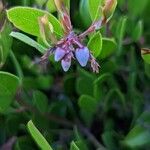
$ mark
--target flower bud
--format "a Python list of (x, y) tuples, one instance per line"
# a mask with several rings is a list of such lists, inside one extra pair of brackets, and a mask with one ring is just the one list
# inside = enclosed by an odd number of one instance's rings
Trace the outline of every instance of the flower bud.
[(110, 20), (110, 19), (112, 16), (114, 12), (117, 5), (117, 0), (105, 0), (105, 3), (103, 9), (103, 13), (107, 21)]
[(58, 11), (62, 12), (63, 10), (63, 0), (54, 0), (56, 6)]
[(61, 64), (64, 71), (67, 72), (69, 69), (71, 65), (71, 59), (72, 55), (71, 54), (67, 54), (69, 55), (66, 55), (64, 59), (62, 59)]
[(65, 11), (64, 10), (65, 8), (68, 12), (68, 9), (70, 9), (70, 1), (68, 0), (54, 0), (54, 2), (58, 11), (61, 13)]
[(84, 48), (77, 48), (75, 52), (75, 55), (79, 63), (82, 67), (85, 67), (86, 66), (89, 59), (89, 51), (87, 47), (82, 47)]
[(39, 17), (39, 18), (38, 22), (39, 20), (40, 34), (44, 43), (49, 47), (51, 45), (48, 43), (52, 43), (50, 42), (55, 43), (56, 43), (57, 40), (55, 39), (53, 27), (51, 23), (49, 22), (48, 17), (49, 16), (45, 15), (41, 17)]
[(54, 56), (55, 61), (57, 62), (61, 60), (65, 55), (66, 54), (65, 50), (59, 47), (57, 48), (56, 48)]

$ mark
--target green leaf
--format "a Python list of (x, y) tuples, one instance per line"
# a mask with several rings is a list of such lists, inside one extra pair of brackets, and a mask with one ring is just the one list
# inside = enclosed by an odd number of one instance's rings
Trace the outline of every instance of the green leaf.
[(4, 25), (3, 26), (1, 31), (0, 32), (0, 68), (3, 66), (6, 60), (7, 56), (8, 56), (11, 49), (12, 41), (12, 39), (9, 35), (12, 29), (12, 28), (9, 22), (8, 24), (8, 21), (5, 21)]
[(80, 150), (77, 145), (76, 145), (74, 141), (72, 141), (71, 144), (70, 150)]
[(41, 113), (45, 113), (48, 109), (48, 100), (46, 96), (46, 95), (39, 91), (35, 91), (33, 94), (34, 104)]
[(63, 33), (62, 28), (60, 23), (52, 14), (48, 13), (48, 12), (33, 8), (27, 7), (15, 7), (8, 10), (7, 11), (7, 15), (9, 20), (19, 29), (23, 31), (32, 35), (39, 36), (40, 36), (40, 32), (39, 27), (38, 18), (44, 16), (46, 14), (48, 15), (49, 21), (53, 26), (54, 27), (54, 31), (57, 35), (61, 36)]
[(29, 131), (31, 135), (39, 147), (43, 150), (52, 150), (51, 146), (49, 144), (43, 136), (35, 126), (31, 120), (30, 120), (27, 125)]
[(102, 37), (100, 32), (98, 32), (94, 34), (90, 39), (88, 43), (88, 47), (90, 51), (91, 51), (94, 56), (94, 57), (98, 57), (100, 55), (102, 48)]
[(103, 0), (94, 0), (94, 3), (93, 0), (88, 0), (89, 2), (89, 10), (91, 17), (92, 20), (95, 20), (101, 17), (102, 15), (102, 9), (101, 8)]
[(75, 143), (79, 149), (84, 150), (88, 150), (87, 142), (82, 136), (78, 130), (78, 129), (75, 125), (74, 130), (74, 135), (76, 140)]
[(80, 10), (79, 8), (80, 15), (84, 25), (86, 26), (84, 27), (88, 27), (91, 23), (91, 20), (88, 7), (88, 0), (81, 0), (80, 3)]
[(9, 73), (0, 71), (0, 111), (3, 112), (8, 109), (11, 103), (16, 92), (18, 87), (19, 87), (20, 82), (19, 78)]
[(104, 38), (103, 39), (102, 43), (103, 43), (101, 52), (99, 56), (100, 59), (106, 59), (104, 58), (108, 57), (114, 53), (117, 47), (117, 45), (115, 41), (113, 40), (115, 39)]
[(29, 37), (24, 34), (17, 32), (11, 32), (11, 34), (10, 35), (15, 38), (33, 47), (37, 49), (39, 52), (44, 53), (46, 52), (46, 48), (41, 45)]
[(149, 148), (150, 144), (150, 134), (149, 129), (150, 119), (150, 115), (149, 111), (145, 110), (140, 116), (137, 120), (136, 123), (136, 124), (127, 135), (123, 141), (122, 140), (122, 144), (123, 144), (129, 147), (134, 148), (142, 148), (148, 146)]
[(135, 42), (139, 40), (141, 38), (143, 31), (143, 22), (141, 21), (139, 21), (135, 27), (132, 34), (133, 39)]
[(142, 55), (142, 57), (146, 63), (150, 64), (150, 54), (146, 54)]
[(82, 95), (81, 97), (80, 95), (79, 102), (78, 101), (80, 108), (84, 110), (86, 112), (93, 114), (96, 110), (97, 106), (97, 102), (96, 99), (93, 98), (93, 97), (86, 95)]
[(129, 15), (131, 15), (133, 17), (139, 17), (139, 15), (143, 15), (142, 14), (149, 2), (149, 0), (141, 0), (143, 1), (139, 0), (140, 1), (134, 0), (132, 0), (128, 2), (128, 6), (126, 7), (128, 7)]
[(102, 82), (103, 82), (112, 76), (110, 75), (112, 74), (106, 73), (97, 78), (94, 82), (94, 84), (102, 84)]
[(79, 140), (75, 141), (75, 143), (80, 150), (88, 150), (87, 141), (82, 138)]
[(76, 90), (79, 95), (85, 94), (88, 95), (92, 95), (93, 93), (93, 84), (94, 78), (91, 74), (87, 72), (82, 69), (78, 71), (80, 72), (78, 73), (82, 74), (77, 78), (76, 85)]
[(118, 23), (116, 33), (118, 40), (122, 40), (124, 36), (126, 28), (127, 22), (127, 17), (123, 17), (125, 16), (121, 17)]
[(32, 89), (43, 89), (41, 90), (45, 89), (43, 90), (49, 89), (52, 85), (53, 81), (53, 77), (52, 76), (48, 76), (47, 74), (47, 76), (43, 75), (39, 76), (37, 78), (33, 77), (27, 77), (23, 78), (23, 82), (24, 88), (29, 89), (27, 90)]
[(102, 88), (102, 84), (105, 80), (106, 81), (111, 78), (111, 74), (107, 73), (106, 73), (104, 74), (103, 74), (95, 80), (93, 84), (94, 86), (94, 90), (93, 94), (95, 98), (101, 100), (102, 92), (102, 90), (99, 90)]
[(36, 82), (37, 86), (41, 89), (49, 89), (53, 84), (53, 77), (48, 75), (40, 75), (42, 76), (38, 76), (36, 80)]
[[(103, 107), (105, 107), (105, 111), (110, 110), (108, 109), (112, 107), (112, 104), (114, 100), (119, 100), (117, 101), (121, 103), (120, 104), (124, 107), (122, 108), (125, 108), (125, 97), (121, 91), (117, 88), (114, 88), (112, 89), (107, 93), (106, 98), (104, 104), (105, 102), (105, 106)], [(117, 97), (118, 98), (113, 98), (113, 97)]]
[(12, 74), (6, 72), (0, 71), (0, 96), (6, 95), (10, 95), (11, 96), (15, 94), (17, 89), (19, 85), (19, 78)]
[(122, 46), (123, 38), (124, 38), (127, 25), (127, 17), (122, 17), (122, 19), (121, 17), (117, 26), (116, 33), (116, 35), (118, 39), (118, 54), (117, 52), (118, 56), (121, 55), (122, 51)]
[(147, 129), (139, 125), (136, 125), (128, 134), (123, 142), (123, 144), (124, 144), (132, 148), (141, 147), (147, 144), (149, 144), (150, 140), (150, 134), (148, 130), (145, 130)]
[(49, 108), (49, 112), (51, 113), (62, 117), (66, 117), (66, 115), (68, 108), (67, 110), (67, 105), (71, 105), (66, 103), (68, 102), (64, 101), (66, 102), (62, 101), (57, 102), (51, 103), (50, 107)]
[(112, 75), (113, 74), (107, 73), (103, 73), (105, 74), (99, 75), (101, 76), (97, 78), (94, 82), (94, 94), (93, 94), (96, 99), (100, 101), (101, 99), (101, 98), (105, 92), (104, 91), (106, 90), (104, 84), (107, 83), (108, 83), (108, 87), (112, 88), (117, 87), (117, 84)]
[(108, 61), (109, 60), (106, 61), (100, 65), (103, 66), (100, 71), (101, 73), (102, 74), (110, 72), (108, 73), (114, 73), (117, 69), (118, 65), (117, 67), (117, 64), (115, 60), (110, 60)]

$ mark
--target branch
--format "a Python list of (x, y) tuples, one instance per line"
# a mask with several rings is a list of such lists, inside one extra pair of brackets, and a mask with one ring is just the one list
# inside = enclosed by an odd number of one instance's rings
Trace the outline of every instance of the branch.
[(77, 126), (81, 133), (85, 135), (91, 143), (93, 143), (94, 146), (99, 150), (106, 150), (106, 149), (95, 137), (89, 130), (89, 129), (84, 126), (78, 121)]
[(0, 149), (3, 150), (12, 150), (12, 148), (17, 139), (18, 138), (14, 136), (12, 137), (3, 145), (2, 146)]

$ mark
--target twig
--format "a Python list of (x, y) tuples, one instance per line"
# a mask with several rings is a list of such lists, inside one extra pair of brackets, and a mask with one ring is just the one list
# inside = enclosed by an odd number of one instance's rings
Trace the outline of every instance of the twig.
[(17, 137), (14, 136), (12, 137), (3, 145), (2, 146), (0, 149), (3, 150), (12, 150), (13, 145), (16, 141)]
[(89, 142), (90, 140), (92, 144), (93, 142), (93, 144), (97, 149), (102, 150), (106, 150), (106, 149), (95, 137), (90, 131), (88, 131), (90, 130), (81, 124), (79, 122), (77, 127), (79, 128), (80, 132), (82, 132), (89, 140)]

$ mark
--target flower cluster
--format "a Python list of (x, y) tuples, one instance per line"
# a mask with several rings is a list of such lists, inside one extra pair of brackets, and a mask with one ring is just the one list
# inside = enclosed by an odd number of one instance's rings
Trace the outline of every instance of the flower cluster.
[[(71, 65), (71, 61), (72, 59), (76, 59), (82, 67), (85, 67), (87, 64), (89, 60), (90, 62), (94, 72), (98, 72), (99, 68), (99, 66), (96, 62), (94, 58), (87, 47), (82, 44), (81, 43), (79, 38), (72, 32), (67, 36), (67, 37), (59, 42), (58, 43), (54, 51), (54, 58), (56, 62), (61, 61), (61, 64), (64, 71), (68, 71)], [(93, 65), (94, 64), (96, 65)]]
[[(64, 5), (62, 0), (54, 0), (60, 16), (61, 21), (64, 31), (64, 37), (58, 41), (52, 31), (53, 30), (51, 24), (49, 24), (48, 20), (45, 15), (39, 19), (41, 31), (47, 33), (47, 31), (43, 31), (48, 27), (51, 32), (49, 33), (51, 33), (49, 37), (52, 39), (49, 39), (53, 42), (54, 46), (55, 47), (50, 48), (47, 52), (41, 59), (41, 61), (46, 60), (48, 59), (49, 55), (54, 54), (54, 59), (56, 62), (61, 61), (61, 65), (63, 69), (65, 72), (68, 71), (71, 65), (71, 63), (72, 59), (77, 60), (82, 67), (84, 67), (86, 66), (88, 62), (90, 62), (92, 70), (97, 73), (99, 72), (99, 65), (96, 61), (94, 57), (91, 53), (89, 49), (83, 44), (83, 40), (84, 40), (86, 36), (95, 31), (101, 28), (101, 26), (107, 22), (107, 19), (105, 15), (99, 20), (96, 21), (92, 23), (92, 25), (84, 32), (79, 35), (75, 34), (73, 31), (71, 22), (69, 14), (69, 12), (65, 6)], [(107, 8), (112, 0), (108, 0), (108, 1), (104, 7), (103, 11), (105, 12), (105, 7)], [(46, 39), (44, 35), (44, 39)]]
[(91, 68), (92, 66), (93, 72), (99, 73), (99, 65), (96, 61), (94, 57), (90, 52), (88, 48), (81, 43), (79, 37), (73, 32), (72, 31), (69, 35), (57, 42), (57, 44), (45, 54), (42, 58), (42, 60), (43, 60), (47, 59), (50, 54), (54, 54), (54, 59), (56, 62), (61, 61), (61, 65), (63, 69), (65, 72), (68, 71), (71, 65), (71, 63), (72, 59), (77, 60), (82, 67), (85, 67), (89, 61), (91, 64)]

